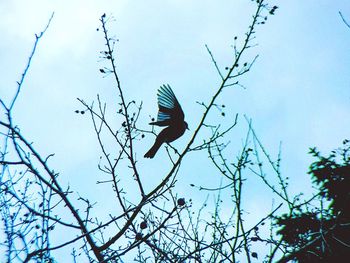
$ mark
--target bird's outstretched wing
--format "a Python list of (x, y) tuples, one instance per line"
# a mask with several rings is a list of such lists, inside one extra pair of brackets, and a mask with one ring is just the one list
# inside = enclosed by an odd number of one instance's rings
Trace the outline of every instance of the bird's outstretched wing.
[(159, 109), (158, 113), (157, 120), (156, 122), (151, 122), (152, 125), (165, 126), (177, 125), (178, 123), (182, 123), (184, 120), (184, 114), (182, 109), (177, 99), (170, 86), (168, 84), (160, 87), (158, 91), (158, 105)]

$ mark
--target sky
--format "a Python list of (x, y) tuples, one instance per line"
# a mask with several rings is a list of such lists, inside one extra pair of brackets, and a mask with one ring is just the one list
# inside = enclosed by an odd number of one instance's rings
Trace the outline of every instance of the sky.
[[(202, 108), (195, 102), (200, 101), (208, 102), (220, 81), (205, 47), (207, 43), (222, 70), (231, 63), (233, 50), (232, 46), (234, 36), (238, 36), (238, 43), (243, 38), (252, 14), (252, 6), (249, 0), (189, 1), (182, 0), (116, 1), (83, 1), (5, 0), (0, 2), (0, 33), (1, 37), (0, 48), (0, 97), (8, 101), (12, 97), (35, 40), (35, 33), (42, 31), (53, 11), (54, 16), (50, 26), (40, 42), (12, 117), (27, 137), (43, 155), (56, 153), (51, 165), (60, 172), (63, 184), (68, 184), (80, 194), (95, 198), (102, 204), (110, 197), (109, 186), (96, 185), (96, 181), (104, 178), (97, 168), (100, 154), (90, 118), (73, 112), (82, 108), (76, 98), (81, 98), (90, 103), (95, 100), (98, 93), (107, 104), (111, 119), (116, 108), (116, 96), (115, 85), (111, 77), (104, 77), (98, 70), (106, 65), (98, 53), (105, 48), (102, 32), (95, 30), (100, 27), (99, 18), (104, 13), (113, 18), (109, 24), (109, 32), (119, 40), (116, 47), (118, 71), (126, 98), (144, 102), (139, 125), (147, 130), (150, 117), (157, 115), (156, 94), (158, 87), (164, 83), (170, 84), (182, 106), (191, 130), (173, 144), (182, 150), (201, 117)], [(239, 125), (230, 135), (232, 159), (238, 154), (247, 130), (247, 124), (243, 116), (251, 117), (255, 131), (270, 154), (276, 158), (280, 143), (282, 144), (282, 173), (290, 178), (290, 192), (295, 193), (302, 191), (308, 193), (311, 188), (310, 177), (307, 172), (312, 159), (307, 153), (309, 148), (314, 146), (326, 153), (339, 146), (344, 138), (349, 138), (350, 125), (348, 119), (350, 107), (350, 54), (349, 50), (350, 30), (340, 19), (339, 10), (350, 22), (350, 6), (347, 0), (328, 1), (324, 0), (296, 1), (286, 0), (281, 2), (271, 1), (272, 5), (279, 5), (275, 15), (268, 18), (266, 25), (257, 27), (256, 41), (257, 46), (248, 51), (247, 61), (258, 54), (258, 58), (250, 72), (240, 79), (245, 88), (236, 87), (227, 91), (218, 102), (226, 105), (226, 117), (211, 116), (212, 121), (231, 122), (235, 113), (239, 114)], [(206, 154), (198, 156), (191, 153), (184, 161), (177, 192), (186, 198), (192, 198), (201, 204), (204, 194), (190, 187), (190, 182), (202, 186), (218, 185), (220, 181), (214, 171), (209, 171), (201, 164), (207, 160)], [(171, 164), (167, 161), (160, 168), (165, 152), (163, 148), (153, 160), (141, 158), (153, 142), (153, 137), (148, 136), (136, 144), (140, 166), (145, 175), (155, 180), (162, 177)], [(270, 210), (271, 199), (257, 178), (250, 178), (252, 189), (246, 202), (246, 210), (263, 214)], [(262, 208), (257, 199), (268, 202), (269, 206)], [(102, 208), (98, 208), (96, 213), (103, 213)], [(102, 194), (95, 197), (96, 189)]]

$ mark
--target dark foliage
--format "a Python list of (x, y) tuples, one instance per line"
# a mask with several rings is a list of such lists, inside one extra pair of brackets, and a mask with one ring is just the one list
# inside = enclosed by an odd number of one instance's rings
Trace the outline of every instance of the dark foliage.
[(318, 159), (311, 164), (309, 173), (312, 175), (313, 182), (319, 191), (318, 200), (321, 203), (312, 208), (306, 205), (290, 215), (285, 214), (277, 219), (277, 223), (281, 228), (278, 233), (281, 235), (284, 243), (291, 248), (286, 256), (280, 261), (296, 260), (299, 262), (345, 262), (342, 260), (350, 258), (350, 186), (350, 141), (344, 140), (342, 148), (332, 151), (328, 157), (324, 157), (314, 147), (309, 152)]

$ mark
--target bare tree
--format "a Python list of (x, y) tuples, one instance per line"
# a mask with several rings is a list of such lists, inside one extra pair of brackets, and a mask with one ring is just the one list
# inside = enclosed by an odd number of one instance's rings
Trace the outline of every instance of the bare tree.
[[(110, 36), (108, 29), (109, 18), (103, 15), (100, 20), (105, 46), (100, 56), (109, 64), (99, 72), (114, 79), (118, 105), (117, 114), (123, 124), (117, 128), (106, 114), (107, 106), (98, 95), (95, 104), (79, 99), (82, 109), (76, 112), (90, 115), (102, 156), (98, 167), (109, 179), (97, 183), (111, 185), (119, 211), (109, 215), (109, 221), (91, 216), (95, 202), (85, 197), (76, 198), (76, 190), (61, 184), (59, 174), (49, 166), (49, 160), (54, 155), (42, 156), (34, 147), (30, 140), (24, 136), (12, 117), (12, 113), (38, 43), (52, 20), (37, 37), (32, 52), (13, 99), (9, 102), (0, 101), (7, 120), (0, 121), (3, 144), (0, 155), (1, 171), (1, 211), (5, 240), (1, 245), (6, 248), (6, 262), (54, 261), (53, 250), (70, 251), (74, 261), (105, 262), (122, 262), (126, 256), (133, 255), (135, 262), (237, 262), (241, 257), (248, 263), (259, 256), (253, 248), (256, 242), (270, 245), (270, 252), (264, 259), (270, 263), (283, 249), (274, 229), (266, 236), (259, 232), (259, 227), (272, 221), (274, 215), (284, 203), (290, 214), (301, 205), (298, 198), (291, 199), (288, 194), (286, 180), (280, 172), (280, 155), (274, 160), (267, 152), (255, 133), (250, 119), (246, 118), (247, 130), (242, 148), (236, 158), (227, 154), (230, 132), (237, 126), (238, 114), (229, 123), (213, 124), (207, 119), (210, 112), (217, 111), (224, 116), (225, 105), (218, 105), (218, 99), (228, 89), (241, 85), (240, 79), (250, 71), (258, 56), (254, 56), (250, 62), (242, 62), (256, 44), (255, 32), (278, 8), (270, 5), (264, 0), (251, 1), (256, 6), (251, 21), (240, 45), (235, 36), (231, 65), (221, 69), (210, 48), (206, 48), (217, 73), (220, 83), (208, 102), (200, 102), (203, 111), (184, 149), (180, 151), (170, 145), (166, 147), (171, 168), (150, 190), (145, 188), (145, 171), (140, 170), (134, 144), (146, 134), (155, 134), (154, 130), (147, 130), (137, 125), (143, 102), (128, 101), (119, 78), (115, 56), (117, 40)], [(197, 154), (205, 151), (209, 157), (208, 166), (215, 167), (223, 184), (220, 188), (206, 189), (193, 183), (193, 187), (217, 196), (213, 211), (207, 208), (207, 201), (197, 212), (192, 206), (190, 198), (178, 196), (175, 192), (178, 176), (182, 171), (181, 163), (190, 154)], [(261, 183), (275, 195), (276, 200), (281, 200), (264, 216), (256, 219), (253, 225), (246, 224), (243, 198), (246, 176), (252, 174), (261, 179)], [(74, 235), (59, 244), (51, 242), (51, 236), (64, 231)], [(231, 213), (225, 217), (221, 211), (223, 198), (228, 201)], [(133, 178), (133, 191), (126, 189), (123, 178)], [(277, 185), (266, 176), (265, 166), (272, 170), (271, 174), (279, 181)], [(230, 190), (230, 195), (223, 197), (225, 188)]]

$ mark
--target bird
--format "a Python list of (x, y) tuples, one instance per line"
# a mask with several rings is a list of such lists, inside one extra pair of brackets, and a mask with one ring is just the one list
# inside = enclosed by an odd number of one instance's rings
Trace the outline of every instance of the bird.
[(188, 124), (184, 120), (184, 113), (176, 97), (169, 84), (163, 85), (159, 88), (157, 97), (158, 99), (158, 107), (159, 109), (157, 117), (157, 121), (149, 123), (151, 125), (164, 126), (168, 126), (160, 132), (156, 138), (155, 142), (148, 152), (143, 156), (146, 158), (153, 158), (163, 143), (169, 143), (177, 139), (183, 135), (186, 129), (188, 129)]

